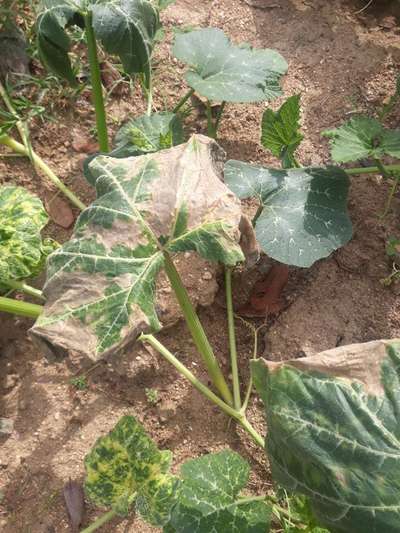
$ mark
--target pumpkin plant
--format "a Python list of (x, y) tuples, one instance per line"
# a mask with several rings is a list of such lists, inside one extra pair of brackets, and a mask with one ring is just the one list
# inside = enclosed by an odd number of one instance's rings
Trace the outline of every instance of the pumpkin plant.
[(101, 152), (109, 152), (109, 144), (96, 41), (101, 43), (105, 51), (119, 57), (126, 73), (132, 76), (139, 75), (148, 97), (148, 110), (151, 114), (152, 100), (151, 55), (159, 26), (159, 11), (153, 3), (145, 0), (123, 0), (98, 2), (94, 0), (43, 0), (37, 21), (37, 43), (39, 54), (44, 64), (58, 76), (65, 79), (73, 86), (78, 85), (69, 55), (71, 43), (66, 30), (74, 25), (84, 30), (88, 54), (92, 89), (92, 97), (96, 115), (97, 133)]

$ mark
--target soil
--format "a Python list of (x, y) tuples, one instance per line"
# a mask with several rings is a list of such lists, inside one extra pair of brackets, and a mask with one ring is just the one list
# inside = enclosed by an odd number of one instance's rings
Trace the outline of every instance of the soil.
[[(173, 450), (175, 472), (184, 460), (231, 446), (251, 463), (252, 471), (248, 491), (260, 494), (273, 486), (264, 454), (246, 435), (188, 385), (171, 366), (143, 347), (132, 347), (124, 356), (83, 368), (71, 360), (50, 365), (26, 336), (31, 320), (0, 315), (0, 416), (14, 422), (11, 434), (0, 437), (0, 530), (6, 533), (45, 533), (70, 531), (61, 491), (68, 479), (84, 479), (83, 458), (98, 437), (108, 431), (123, 414), (135, 414), (161, 448)], [(377, 1), (360, 13), (365, 1), (285, 0), (179, 0), (162, 14), (167, 38), (157, 49), (155, 67), (155, 108), (171, 107), (186, 90), (180, 65), (172, 58), (170, 46), (176, 29), (209, 26), (220, 27), (236, 42), (246, 41), (255, 46), (275, 48), (289, 61), (289, 71), (283, 83), (286, 96), (302, 93), (304, 141), (297, 155), (303, 165), (328, 163), (328, 143), (318, 135), (322, 130), (337, 125), (359, 111), (371, 113), (393, 93), (400, 64), (400, 35), (395, 2)], [(265, 338), (260, 344), (260, 353), (274, 361), (309, 355), (341, 344), (400, 337), (399, 286), (383, 287), (380, 281), (392, 271), (385, 255), (385, 241), (389, 236), (399, 234), (400, 197), (394, 197), (391, 213), (381, 219), (389, 187), (374, 175), (351, 178), (350, 214), (354, 225), (354, 237), (347, 246), (306, 270), (291, 268), (289, 282), (284, 292), (285, 305), (278, 315), (267, 319)], [(73, 101), (65, 91), (48, 95), (50, 121), (32, 126), (32, 144), (76, 193), (88, 203), (94, 195), (81, 174), (82, 153), (76, 152), (77, 138), (88, 137), (94, 124), (87, 90)], [(230, 158), (277, 166), (277, 161), (259, 145), (259, 127), (264, 105), (227, 105), (218, 139)], [(229, 374), (227, 327), (222, 293), (212, 305), (198, 311), (225, 371)], [(18, 183), (39, 194), (44, 201), (53, 190), (43, 177), (36, 176), (27, 160), (0, 159), (0, 183)], [(158, 336), (190, 368), (206, 381), (197, 354), (182, 321)], [(138, 115), (146, 110), (139, 90), (124, 86), (108, 100), (110, 127), (130, 114)], [(253, 350), (253, 334), (247, 325), (238, 321), (238, 346), (243, 383), (248, 380), (248, 362)], [(104, 526), (99, 532), (155, 532), (133, 515), (128, 520), (117, 519)], [(260, 432), (265, 432), (261, 404), (255, 395), (250, 401), (249, 418)], [(258, 274), (234, 275), (240, 301)], [(200, 113), (187, 120), (187, 133), (205, 130), (205, 119)], [(61, 242), (67, 240), (71, 230), (50, 223), (47, 232)], [(86, 388), (81, 391), (71, 384), (71, 379), (87, 371)], [(102, 512), (88, 504), (84, 525), (89, 523)], [(145, 389), (156, 389), (159, 399), (154, 407), (147, 399)], [(399, 126), (400, 113), (395, 111), (389, 116), (388, 126)], [(263, 319), (249, 320), (258, 327)], [(272, 103), (275, 110), (284, 98)], [(250, 213), (255, 208), (250, 202), (247, 206)]]

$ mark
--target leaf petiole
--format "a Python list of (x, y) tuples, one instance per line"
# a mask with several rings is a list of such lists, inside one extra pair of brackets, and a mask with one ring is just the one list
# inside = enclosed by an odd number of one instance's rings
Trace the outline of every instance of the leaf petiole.
[(44, 300), (43, 294), (40, 290), (33, 287), (21, 281), (8, 280), (2, 283), (11, 289), (23, 292), (28, 295)]
[(106, 513), (102, 515), (98, 518), (89, 526), (80, 532), (81, 533), (91, 533), (96, 530), (109, 521), (114, 518), (118, 514), (113, 510), (111, 510)]
[(33, 318), (38, 318), (42, 311), (43, 307), (39, 305), (26, 302), (9, 298), (4, 297), (0, 297), (0, 312), (4, 312), (17, 315), (22, 316)]
[(173, 113), (178, 113), (179, 111), (190, 97), (195, 93), (194, 89), (190, 89), (181, 99), (178, 103), (173, 110)]
[(227, 267), (225, 269), (225, 286), (227, 310), (228, 326), (229, 342), (231, 361), (231, 367), (233, 387), (234, 407), (238, 412), (241, 408), (240, 385), (237, 358), (237, 350), (235, 334), (234, 318), (232, 296), (232, 272), (231, 268)]

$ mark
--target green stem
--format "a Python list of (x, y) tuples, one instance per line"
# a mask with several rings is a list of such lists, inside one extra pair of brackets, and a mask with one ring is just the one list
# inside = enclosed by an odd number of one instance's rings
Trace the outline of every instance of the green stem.
[(386, 170), (380, 159), (376, 158), (375, 161), (377, 167), (383, 178), (389, 179), (390, 177), (390, 172)]
[(178, 112), (190, 97), (194, 94), (195, 90), (194, 89), (190, 89), (181, 99), (178, 103), (173, 110), (173, 113), (178, 113)]
[(182, 282), (180, 277), (170, 256), (167, 252), (164, 252), (165, 266), (165, 270), (182, 311), (193, 340), (205, 364), (210, 377), (213, 383), (225, 401), (231, 405), (233, 401), (231, 392), (226, 382), (205, 332), (194, 308), (191, 302), (186, 289)]
[(235, 419), (251, 436), (256, 443), (262, 447), (266, 446), (264, 440), (250, 424), (244, 415), (229, 405), (215, 394), (206, 386), (184, 365), (164, 346), (151, 334), (143, 334), (137, 339), (143, 342), (147, 342), (155, 349), (170, 363), (202, 394), (228, 415)]
[(214, 139), (215, 139), (216, 135), (216, 132), (212, 117), (212, 111), (210, 102), (207, 100), (206, 106), (207, 120), (207, 132), (208, 136)]
[(229, 341), (231, 364), (231, 370), (232, 374), (234, 407), (238, 412), (241, 408), (240, 385), (237, 358), (237, 350), (235, 334), (234, 318), (232, 296), (232, 272), (231, 268), (227, 267), (225, 269), (225, 285), (227, 309), (228, 327)]
[(33, 164), (41, 170), (57, 187), (60, 190), (66, 195), (75, 206), (82, 210), (86, 207), (74, 194), (54, 173), (42, 159), (32, 150), (30, 154), (28, 149), (23, 145), (8, 135), (0, 136), (0, 144), (3, 144), (7, 146), (15, 152), (27, 157), (31, 157)]
[(225, 101), (222, 101), (216, 119), (214, 127), (215, 135), (216, 137), (220, 122), (226, 103)]
[[(342, 169), (349, 175), (354, 175), (363, 174), (374, 173), (376, 174), (381, 172), (379, 168), (376, 166), (374, 167), (366, 167), (348, 168)], [(399, 164), (396, 164), (392, 165), (386, 165), (384, 166), (385, 172), (398, 171), (400, 171), (400, 166)]]
[(26, 134), (24, 126), (18, 115), (6, 90), (2, 83), (0, 81), (0, 94), (9, 112), (15, 117), (17, 121), (15, 125), (16, 125), (22, 141), (26, 148), (28, 141)]
[(384, 211), (381, 216), (381, 218), (385, 218), (388, 213), (394, 196), (397, 190), (397, 188), (399, 184), (399, 179), (395, 177), (393, 179), (393, 183), (390, 189), (390, 190), (386, 203)]
[(34, 318), (36, 318), (42, 313), (43, 307), (39, 305), (29, 303), (22, 301), (17, 300), (4, 297), (0, 297), (0, 311), (12, 314)]
[(89, 526), (80, 532), (81, 533), (91, 533), (96, 530), (109, 521), (114, 518), (118, 514), (113, 510), (111, 510), (101, 516), (97, 519)]
[(7, 281), (2, 283), (6, 285), (10, 288), (15, 290), (24, 292), (24, 293), (40, 299), (44, 300), (43, 294), (40, 290), (33, 287), (21, 281), (17, 281), (9, 280)]
[(89, 10), (84, 17), (85, 22), (86, 38), (88, 50), (88, 56), (90, 67), (90, 71), (92, 90), (92, 98), (96, 116), (97, 135), (99, 143), (100, 152), (109, 152), (109, 146), (105, 111), (101, 78), (100, 68), (97, 53), (97, 47), (92, 24), (92, 14)]
[(261, 203), (258, 208), (252, 220), (252, 224), (254, 228), (255, 225), (257, 220), (261, 214), (264, 208), (264, 205)]

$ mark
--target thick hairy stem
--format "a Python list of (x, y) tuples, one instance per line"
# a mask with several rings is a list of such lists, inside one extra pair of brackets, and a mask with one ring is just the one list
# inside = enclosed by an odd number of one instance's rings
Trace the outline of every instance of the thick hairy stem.
[(0, 297), (0, 312), (4, 312), (16, 315), (28, 317), (33, 318), (38, 318), (42, 311), (43, 307), (39, 305), (34, 304), (22, 301), (4, 297)]
[(96, 118), (97, 134), (99, 146), (101, 152), (109, 152), (109, 146), (105, 111), (101, 78), (100, 68), (97, 53), (97, 47), (92, 24), (92, 15), (90, 11), (84, 16), (85, 24), (86, 38), (88, 50), (88, 56), (90, 67), (90, 71), (92, 90), (92, 98), (95, 109)]
[(221, 396), (228, 404), (232, 405), (233, 401), (231, 392), (226, 382), (217, 360), (193, 305), (171, 258), (169, 254), (165, 251), (164, 255), (165, 261), (165, 271), (168, 277), (184, 316), (187, 325), (197, 348), (202, 358), (211, 379)]
[(232, 272), (230, 268), (226, 266), (225, 271), (225, 285), (227, 309), (228, 327), (229, 341), (233, 390), (234, 407), (237, 411), (241, 409), (240, 384), (237, 357), (237, 350), (235, 332), (234, 317), (232, 297)]
[(169, 362), (202, 394), (221, 409), (225, 413), (235, 419), (251, 436), (256, 443), (262, 447), (265, 445), (264, 439), (258, 433), (243, 414), (232, 407), (225, 402), (215, 394), (207, 387), (184, 365), (163, 345), (151, 334), (142, 334), (139, 338), (140, 341), (149, 343), (156, 350)]
[(7, 135), (5, 135), (0, 138), (0, 144), (3, 144), (15, 152), (24, 156), (30, 157), (34, 165), (43, 172), (70, 201), (77, 207), (82, 210), (86, 207), (74, 194), (55, 174), (50, 168), (34, 151), (29, 151), (24, 145)]

